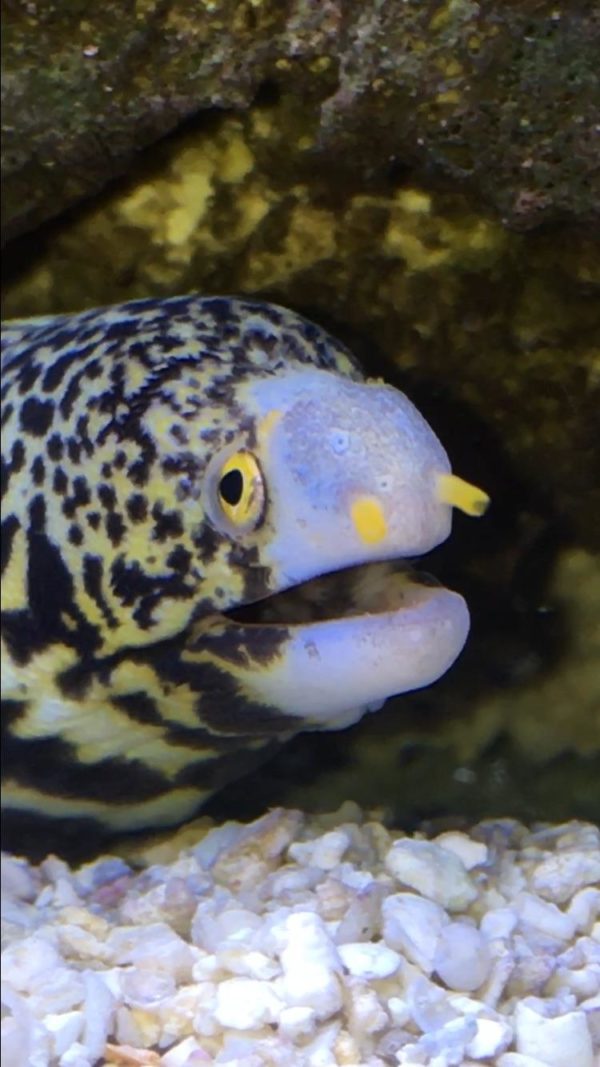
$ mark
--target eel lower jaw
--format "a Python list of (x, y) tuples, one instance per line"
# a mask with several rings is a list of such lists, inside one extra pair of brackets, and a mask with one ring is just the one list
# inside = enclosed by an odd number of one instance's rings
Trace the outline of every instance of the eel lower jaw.
[(469, 630), (469, 613), (463, 598), (426, 578), (426, 585), (402, 563), (376, 563), (321, 576), (255, 604), (228, 613), (225, 620), (239, 642), (245, 632), (254, 648), (263, 644), (273, 652), (262, 668), (258, 664), (244, 673), (243, 685), (253, 698), (302, 720), (302, 728), (337, 728), (357, 721), (366, 710), (375, 710), (389, 697), (431, 684), (446, 672), (463, 649)]

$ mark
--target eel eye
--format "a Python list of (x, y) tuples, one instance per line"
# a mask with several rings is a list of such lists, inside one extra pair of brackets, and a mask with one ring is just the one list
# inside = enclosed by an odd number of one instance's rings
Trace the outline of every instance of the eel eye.
[(265, 493), (263, 477), (258, 461), (253, 454), (247, 451), (238, 451), (227, 458), (220, 469), (217, 490), (221, 510), (226, 519), (237, 529), (248, 529), (256, 527), (263, 515), (265, 500)]

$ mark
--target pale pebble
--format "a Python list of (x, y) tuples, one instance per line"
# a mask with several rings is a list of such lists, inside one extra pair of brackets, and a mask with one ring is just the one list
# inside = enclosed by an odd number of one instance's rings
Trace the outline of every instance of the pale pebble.
[(552, 828), (556, 835), (556, 850), (566, 850), (595, 853), (600, 856), (600, 828), (590, 823), (582, 823), (575, 820)]
[(540, 1014), (527, 999), (516, 1004), (514, 1020), (517, 1051), (541, 1060), (550, 1067), (590, 1067), (594, 1067), (594, 1056), (590, 1032), (584, 1011), (573, 1011), (553, 1017)]
[(345, 968), (353, 975), (369, 980), (385, 978), (397, 972), (402, 962), (401, 956), (395, 951), (383, 943), (363, 942), (347, 943), (338, 946), (338, 951)]
[(173, 995), (176, 988), (174, 975), (160, 970), (154, 971), (148, 968), (134, 968), (122, 972), (120, 986), (125, 1002), (132, 1006), (146, 1009), (150, 1008)]
[(209, 871), (220, 855), (236, 845), (242, 838), (245, 827), (238, 823), (228, 822), (223, 825), (210, 829), (194, 847), (193, 852), (194, 857), (201, 867)]
[(417, 976), (413, 980), (406, 991), (406, 1000), (412, 1022), (424, 1033), (436, 1032), (441, 1029), (447, 1024), (459, 1018), (460, 1014), (452, 1006), (446, 991), (423, 976)]
[(600, 993), (579, 1003), (578, 1008), (585, 1012), (594, 1047), (600, 1050)]
[(457, 855), (428, 841), (405, 839), (395, 842), (385, 857), (385, 868), (400, 882), (450, 911), (460, 911), (476, 900), (478, 894), (462, 862)]
[(596, 851), (568, 851), (550, 855), (536, 866), (531, 877), (531, 888), (541, 896), (558, 904), (563, 904), (570, 900), (576, 892), (587, 886), (597, 886), (600, 882), (600, 849)]
[(278, 1027), (281, 1034), (293, 1041), (298, 1037), (307, 1037), (314, 1033), (317, 1021), (316, 1013), (313, 1008), (300, 1005), (282, 1008), (279, 1016)]
[[(50, 1036), (41, 1023), (37, 1022), (25, 1008), (20, 1012), (13, 1001), (11, 1007), (13, 1014), (3, 1018), (1, 1023), (2, 1055), (2, 1067), (31, 1067), (35, 1065), (39, 1067), (48, 1067), (50, 1060)], [(7, 998), (2, 996), (5, 1004)]]
[[(581, 936), (577, 941), (577, 945), (584, 955), (586, 962), (600, 964), (600, 937), (592, 936)], [(600, 926), (598, 932), (600, 935)]]
[(248, 909), (234, 906), (218, 909), (214, 898), (199, 904), (193, 917), (191, 931), (192, 941), (202, 949), (216, 953), (230, 947), (242, 944), (246, 947), (252, 947), (253, 935), (262, 926), (260, 916)]
[[(303, 1048), (301, 1067), (336, 1067), (337, 1059), (334, 1052), (335, 1046), (341, 1027), (340, 1021), (334, 1021), (321, 1028), (318, 1032)], [(267, 1065), (261, 1065), (261, 1067), (267, 1067)]]
[(198, 1007), (193, 1019), (192, 1028), (197, 1035), (204, 1037), (210, 1037), (217, 1033), (219, 1029), (215, 1016), (216, 999), (218, 986), (218, 982), (202, 982), (195, 987), (198, 997)]
[(113, 856), (106, 856), (79, 867), (77, 874), (77, 883), (81, 891), (85, 893), (129, 876), (133, 873), (131, 869), (121, 858)]
[(496, 907), (484, 914), (480, 923), (480, 929), (482, 933), (489, 941), (494, 940), (507, 940), (511, 936), (517, 925), (518, 917), (513, 907)]
[(56, 881), (54, 889), (53, 904), (55, 908), (63, 908), (72, 905), (81, 905), (81, 900), (72, 881), (65, 877), (59, 877)]
[(485, 865), (488, 860), (488, 848), (484, 843), (474, 840), (464, 833), (453, 831), (446, 831), (434, 838), (432, 842), (455, 854), (461, 861), (466, 870), (469, 871), (476, 867)]
[(556, 961), (554, 957), (546, 955), (538, 955), (531, 952), (527, 946), (525, 952), (514, 959), (513, 967), (508, 984), (508, 991), (513, 996), (521, 998), (529, 994), (541, 993), (545, 988), (556, 970)]
[(61, 1013), (79, 1007), (85, 999), (85, 985), (83, 980), (82, 973), (66, 966), (59, 966), (48, 972), (51, 976), (51, 981), (46, 977), (45, 981), (36, 981), (35, 989), (30, 994), (30, 1002), (34, 1012), (38, 1015), (49, 1013)]
[(39, 874), (24, 859), (3, 852), (0, 857), (0, 880), (1, 892), (9, 898), (15, 898), (22, 901), (33, 902), (40, 888)]
[(84, 1028), (82, 1042), (87, 1052), (95, 1059), (100, 1059), (113, 1022), (115, 1006), (115, 999), (99, 975), (91, 970), (86, 970), (82, 975), (85, 987), (84, 1016)]
[(529, 924), (549, 936), (566, 942), (575, 936), (575, 923), (574, 919), (551, 902), (542, 899), (530, 893), (523, 892), (518, 895), (514, 903), (514, 907), (519, 917), (521, 924)]
[(358, 894), (352, 899), (335, 932), (335, 942), (339, 945), (353, 942), (371, 940), (376, 937), (379, 929), (381, 905), (385, 892), (383, 886), (371, 880), (369, 886), (363, 890), (359, 890)]
[(45, 885), (40, 891), (36, 898), (34, 903), (36, 908), (41, 912), (43, 909), (47, 909), (52, 905), (53, 897), (53, 885)]
[(362, 895), (376, 888), (377, 884), (371, 872), (367, 870), (358, 870), (347, 862), (343, 862), (336, 871), (336, 876), (343, 885)]
[(593, 964), (588, 964), (576, 969), (571, 969), (559, 967), (548, 985), (547, 992), (554, 993), (557, 989), (564, 988), (573, 993), (578, 1001), (595, 996), (600, 990), (600, 966)]
[(120, 1044), (129, 1045), (133, 1047), (142, 1047), (144, 1040), (144, 1028), (142, 1024), (143, 1016), (136, 1009), (128, 1007), (124, 1005), (120, 1005), (116, 1008), (113, 1029), (116, 1041)]
[(57, 1057), (62, 1056), (79, 1038), (83, 1029), (84, 1015), (83, 1010), (61, 1013), (47, 1014), (42, 1021), (44, 1027), (51, 1036), (53, 1054)]
[(507, 949), (502, 949), (501, 953), (494, 958), (489, 976), (480, 994), (486, 1007), (494, 1008), (500, 1003), (502, 999), (513, 972), (514, 963), (512, 953)]
[(593, 887), (586, 887), (575, 894), (570, 902), (566, 913), (573, 919), (577, 932), (588, 933), (592, 925), (600, 915), (600, 889)]
[(97, 1061), (89, 1053), (85, 1046), (80, 1043), (75, 1043), (61, 1056), (58, 1067), (96, 1067)]
[(64, 922), (58, 929), (60, 949), (63, 955), (68, 958), (75, 958), (81, 961), (107, 962), (110, 958), (110, 951), (104, 940), (99, 939), (95, 934), (80, 926)]
[(394, 1024), (401, 1027), (405, 1026), (411, 1020), (411, 1015), (410, 1006), (406, 999), (392, 995), (387, 1002), (387, 1008)]
[(192, 980), (199, 981), (212, 978), (223, 969), (216, 954), (210, 953), (203, 953), (194, 963), (192, 969)]
[(161, 1055), (161, 1067), (199, 1067), (202, 1062), (210, 1064), (211, 1058), (197, 1041), (194, 1037), (188, 1036)]
[(133, 964), (140, 967), (148, 966), (154, 969), (166, 970), (173, 974), (176, 980), (186, 980), (190, 978), (195, 957), (190, 946), (164, 922), (142, 926), (122, 926), (112, 930), (107, 939), (107, 944), (112, 954), (113, 962), (120, 964)]
[(55, 973), (62, 964), (62, 958), (52, 943), (41, 935), (35, 935), (28, 938), (26, 942), (21, 943), (17, 942), (7, 947), (2, 954), (2, 978), (13, 988), (20, 991), (32, 992), (41, 984), (46, 985), (48, 973)]
[(314, 1007), (319, 1018), (325, 1019), (340, 1009), (342, 996), (337, 974), (342, 972), (341, 960), (324, 924), (316, 914), (309, 912), (296, 912), (287, 916), (278, 930), (279, 938), (283, 937), (283, 945), (280, 951), (280, 959), (283, 975), (279, 980), (283, 998), (290, 1006), (299, 1004)]
[(317, 868), (302, 867), (298, 868), (287, 866), (270, 874), (264, 883), (265, 895), (274, 900), (278, 900), (283, 904), (297, 900), (306, 898), (322, 878), (322, 872)]
[(387, 897), (383, 902), (382, 910), (383, 922), (383, 938), (390, 947), (403, 953), (427, 974), (432, 972), (438, 939), (442, 929), (450, 920), (444, 910), (437, 904), (412, 893), (399, 893)]
[(294, 954), (290, 953), (284, 964), (284, 972), (282, 978), (278, 980), (278, 988), (284, 1001), (290, 1006), (301, 1005), (313, 1007), (319, 1020), (327, 1019), (340, 1010), (343, 1002), (342, 990), (336, 974), (327, 967), (317, 962), (301, 962), (296, 966)]
[(162, 1023), (162, 1041), (164, 1047), (170, 1047), (171, 1043), (181, 1039), (191, 1032), (194, 1018), (201, 1006), (203, 1000), (199, 995), (197, 986), (193, 983), (179, 987), (173, 996), (158, 1005), (156, 1009)]
[(498, 1056), (508, 1048), (513, 1038), (513, 1027), (503, 1019), (491, 1019), (483, 1017), (476, 1017), (477, 1031), (466, 1047), (466, 1054), (476, 1060), (487, 1059)]
[(448, 993), (448, 1001), (453, 1008), (460, 1014), (470, 1014), (496, 1020), (502, 1020), (504, 1017), (485, 1002), (462, 993)]
[(424, 1034), (414, 1044), (405, 1046), (399, 1054), (399, 1062), (404, 1065), (415, 1063), (423, 1063), (440, 1067), (463, 1067), (465, 1060), (465, 1051), (467, 1046), (476, 1034), (476, 1020), (464, 1017), (460, 1017), (451, 1020), (438, 1029)]
[[(260, 951), (245, 948), (241, 946), (236, 949), (227, 949), (218, 953), (217, 957), (213, 957), (218, 968), (234, 974), (264, 980), (272, 979), (279, 974), (281, 969), (277, 961)], [(193, 974), (199, 973), (193, 967)]]
[(301, 865), (312, 866), (322, 870), (331, 870), (339, 864), (343, 855), (350, 845), (352, 840), (349, 834), (342, 829), (330, 831), (312, 841), (292, 843), (288, 850), (288, 856)]
[(363, 1034), (374, 1034), (384, 1029), (390, 1022), (389, 1016), (381, 1003), (375, 990), (371, 988), (363, 981), (359, 979), (353, 980), (351, 979), (346, 988), (350, 1001), (348, 1013), (348, 1026), (351, 1032)]
[(486, 939), (474, 925), (457, 921), (444, 926), (440, 931), (433, 960), (433, 968), (446, 986), (454, 990), (467, 992), (477, 990), (488, 977), (491, 965), (491, 957)]
[(273, 1023), (277, 1021), (282, 1004), (270, 983), (242, 977), (235, 977), (221, 982), (216, 991), (215, 1018), (222, 1026), (240, 1030), (251, 1030), (265, 1023)]
[(39, 869), (41, 875), (49, 882), (55, 884), (61, 878), (69, 878), (71, 873), (68, 865), (64, 860), (53, 854), (49, 854), (41, 863)]

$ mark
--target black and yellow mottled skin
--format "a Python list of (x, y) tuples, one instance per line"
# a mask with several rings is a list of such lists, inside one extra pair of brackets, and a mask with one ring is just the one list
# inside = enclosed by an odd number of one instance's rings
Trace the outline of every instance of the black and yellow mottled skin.
[[(239, 603), (255, 600), (270, 593), (269, 571), (256, 564), (257, 550), (220, 537), (198, 506), (198, 489), (208, 457), (233, 439), (251, 447), (256, 427), (236, 396), (246, 377), (305, 363), (359, 377), (346, 350), (308, 323), (278, 308), (227, 299), (178, 298), (166, 301), (144, 300), (117, 308), (10, 324), (5, 332), (6, 358), (3, 369), (2, 550), (4, 677), (2, 744), (4, 789), (25, 801), (5, 816), (6, 844), (18, 847), (21, 827), (48, 817), (100, 821), (116, 829), (162, 820), (172, 797), (175, 809), (190, 811), (230, 773), (237, 752), (299, 728), (274, 710), (249, 706), (230, 669), (234, 656), (266, 658), (273, 652), (250, 628), (240, 631), (239, 648), (219, 647), (218, 629), (203, 654), (189, 652), (194, 622)], [(52, 701), (64, 710), (53, 717)]]
[(175, 823), (191, 816), (211, 793), (246, 765), (270, 744), (306, 728), (333, 728), (348, 724), (393, 693), (428, 684), (445, 671), (461, 650), (469, 627), (463, 598), (444, 589), (417, 589), (385, 561), (425, 552), (449, 535), (451, 505), (470, 506), (475, 491), (453, 475), (440, 443), (406, 396), (381, 383), (366, 383), (348, 350), (317, 326), (284, 309), (244, 299), (184, 297), (139, 301), (100, 310), (7, 323), (2, 335), (2, 722), (3, 845), (15, 851), (37, 838), (42, 852), (57, 845), (64, 830), (85, 850), (93, 836)]

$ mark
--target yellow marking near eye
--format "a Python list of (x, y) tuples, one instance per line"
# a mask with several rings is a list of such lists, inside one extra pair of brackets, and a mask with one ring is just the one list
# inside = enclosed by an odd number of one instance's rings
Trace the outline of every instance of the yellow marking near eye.
[(453, 474), (440, 474), (437, 479), (437, 495), (439, 500), (456, 508), (468, 515), (478, 517), (484, 514), (490, 502), (490, 498), (484, 491)]
[(380, 504), (375, 498), (368, 496), (362, 496), (354, 500), (351, 507), (351, 515), (354, 526), (361, 540), (367, 544), (376, 544), (383, 540), (387, 533), (387, 525), (383, 511)]
[(275, 426), (280, 420), (282, 416), (282, 411), (278, 409), (271, 409), (264, 417), (257, 426), (257, 436), (261, 444), (265, 444), (273, 430)]

